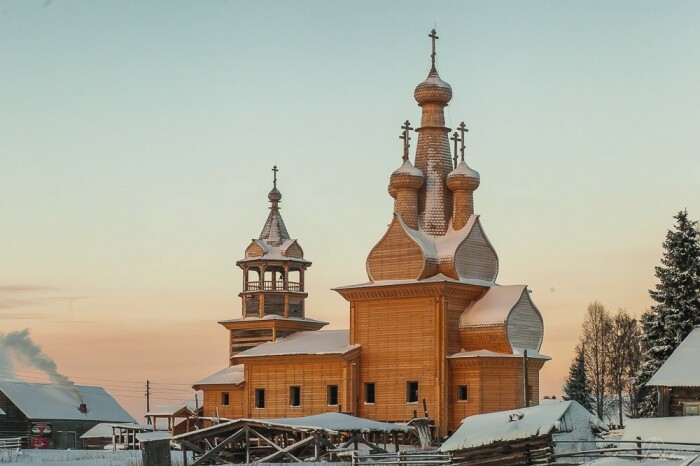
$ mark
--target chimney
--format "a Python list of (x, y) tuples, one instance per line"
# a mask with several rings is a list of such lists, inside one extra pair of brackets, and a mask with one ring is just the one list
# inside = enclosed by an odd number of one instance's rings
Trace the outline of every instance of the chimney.
[(87, 407), (85, 403), (81, 403), (78, 408), (81, 413), (86, 414), (87, 412)]

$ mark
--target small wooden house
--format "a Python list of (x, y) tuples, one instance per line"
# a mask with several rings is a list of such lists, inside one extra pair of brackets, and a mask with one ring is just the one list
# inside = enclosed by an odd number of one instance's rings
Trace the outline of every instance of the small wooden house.
[(451, 453), (455, 463), (480, 464), (533, 464), (532, 461), (551, 462), (551, 455), (587, 451), (595, 449), (599, 433), (607, 430), (606, 425), (577, 402), (573, 401), (553, 401), (542, 405), (515, 410), (494, 412), (465, 418), (456, 432), (443, 443), (439, 450)]
[(0, 409), (6, 412), (6, 416), (0, 417), (0, 437), (22, 437), (23, 448), (80, 448), (79, 437), (100, 422), (135, 423), (134, 419), (102, 387), (88, 386), (45, 384), (0, 381)]
[(697, 369), (698, 359), (700, 355), (700, 327), (696, 327), (682, 342), (648, 382), (647, 386), (657, 387), (658, 393), (658, 417), (675, 416), (695, 416), (700, 415), (700, 374)]
[[(549, 358), (539, 353), (544, 333), (544, 323), (526, 285), (502, 286), (496, 282), (500, 263), (495, 248), (488, 238), (480, 216), (475, 213), (474, 193), (480, 184), (480, 175), (466, 164), (464, 139), (467, 131), (463, 123), (450, 139), (450, 129), (445, 126), (445, 109), (452, 97), (452, 88), (438, 74), (434, 59), (426, 79), (416, 86), (413, 95), (422, 111), (414, 165), (409, 159), (412, 126), (403, 124), (402, 164), (389, 177), (389, 193), (395, 200), (388, 230), (369, 253), (365, 263), (369, 282), (335, 289), (349, 304), (349, 330), (342, 334), (320, 331), (326, 323), (306, 317), (305, 271), (311, 266), (297, 240), (291, 239), (278, 208), (283, 196), (277, 188), (276, 167), (273, 188), (269, 193), (270, 211), (259, 238), (252, 241), (237, 264), (243, 270), (242, 317), (219, 322), (229, 331), (229, 367), (195, 384), (204, 391), (205, 415), (264, 418), (315, 414), (336, 410), (379, 421), (409, 421), (417, 411), (430, 417), (436, 436), (446, 436), (456, 429), (463, 417), (536, 404), (539, 397), (539, 371)], [(452, 154), (450, 141), (456, 142)]]

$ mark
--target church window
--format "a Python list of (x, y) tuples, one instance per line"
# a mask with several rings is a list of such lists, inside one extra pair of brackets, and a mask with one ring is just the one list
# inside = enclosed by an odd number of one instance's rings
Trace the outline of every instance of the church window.
[(462, 385), (458, 387), (458, 400), (461, 401), (467, 401), (468, 399), (468, 390), (467, 385)]
[(300, 386), (291, 386), (290, 389), (290, 406), (293, 407), (299, 407), (301, 404), (301, 391)]
[(228, 406), (230, 401), (229, 394), (228, 392), (222, 392), (221, 395), (221, 404), (224, 406)]
[(328, 385), (327, 398), (327, 404), (330, 406), (337, 406), (338, 404), (338, 386), (336, 385)]
[(375, 383), (365, 383), (364, 398), (364, 402), (367, 404), (374, 404), (375, 402)]
[(255, 406), (257, 409), (261, 409), (265, 408), (265, 390), (263, 389), (255, 389)]
[(407, 384), (406, 403), (417, 403), (419, 398), (418, 391), (418, 382), (414, 381), (408, 381)]

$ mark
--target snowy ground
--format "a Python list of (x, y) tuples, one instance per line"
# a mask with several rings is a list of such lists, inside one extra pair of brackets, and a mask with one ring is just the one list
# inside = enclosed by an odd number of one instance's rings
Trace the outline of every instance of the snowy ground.
[[(0, 464), (4, 466), (33, 466), (37, 465), (58, 466), (142, 466), (141, 451), (117, 451), (69, 450), (24, 450), (20, 452), (5, 450), (0, 450)], [(172, 456), (172, 466), (179, 466), (183, 465), (182, 453), (173, 451)]]

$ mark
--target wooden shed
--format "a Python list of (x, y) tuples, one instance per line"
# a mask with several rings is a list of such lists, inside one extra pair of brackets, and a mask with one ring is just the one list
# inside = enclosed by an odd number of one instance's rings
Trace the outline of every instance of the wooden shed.
[(698, 359), (700, 355), (700, 327), (695, 327), (648, 382), (647, 386), (657, 387), (658, 393), (658, 409), (657, 413), (659, 417), (676, 416), (695, 416), (700, 415), (700, 373), (697, 369)]

